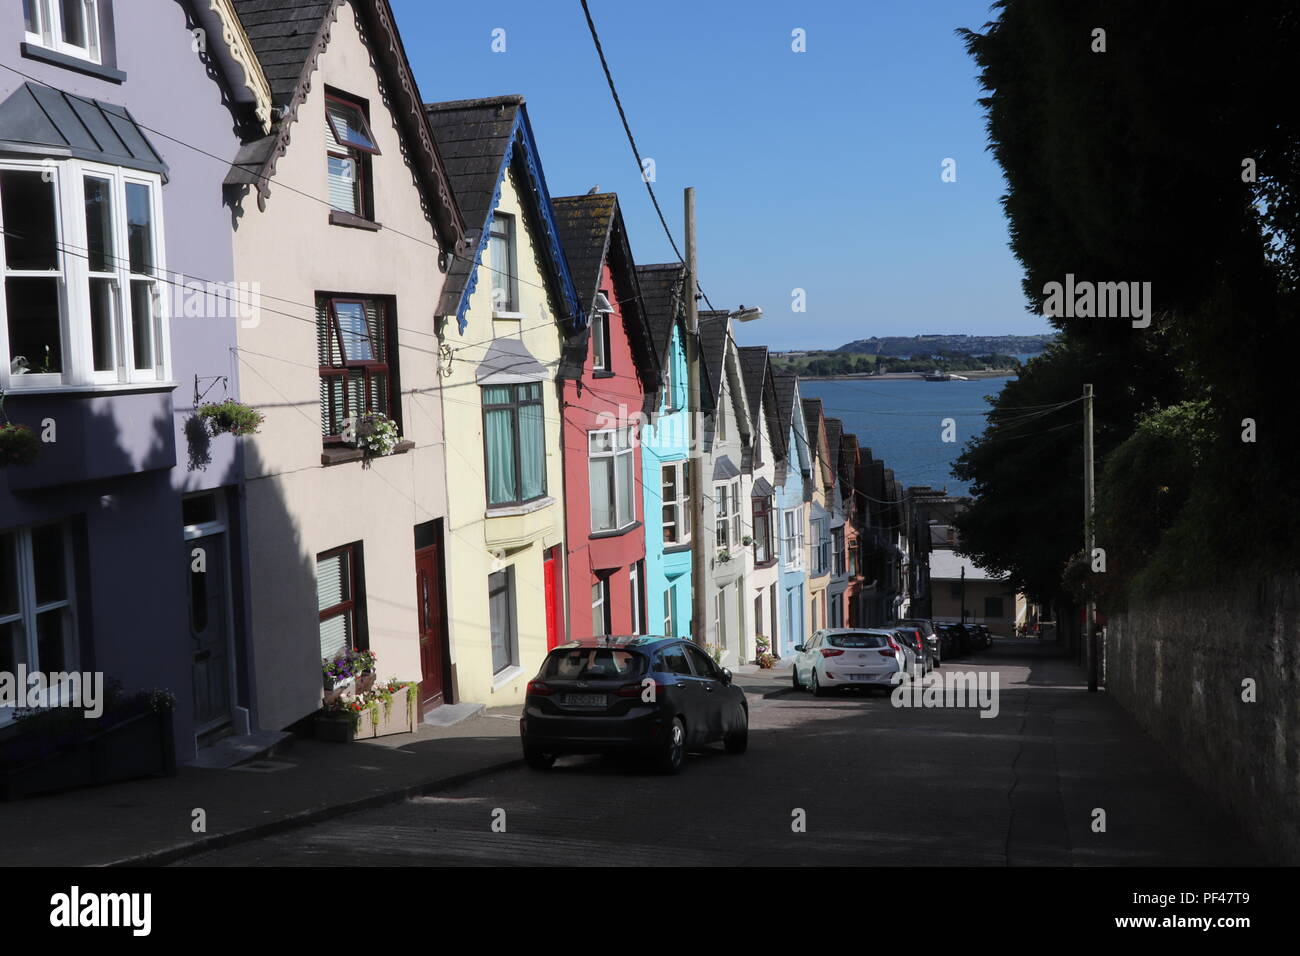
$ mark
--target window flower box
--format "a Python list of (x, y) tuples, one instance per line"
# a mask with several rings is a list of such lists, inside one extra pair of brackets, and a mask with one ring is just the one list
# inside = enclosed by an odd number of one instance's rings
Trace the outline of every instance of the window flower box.
[(341, 742), (414, 732), (419, 715), (417, 684), (413, 682), (402, 682), (392, 679), (366, 692), (343, 696), (325, 708), (315, 721), (315, 735), (318, 740)]

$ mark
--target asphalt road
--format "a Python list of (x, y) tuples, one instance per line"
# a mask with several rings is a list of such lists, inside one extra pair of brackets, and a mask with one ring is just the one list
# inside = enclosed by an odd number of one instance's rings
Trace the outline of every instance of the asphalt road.
[(605, 758), (565, 757), (547, 774), (521, 768), (481, 778), (452, 791), (359, 813), (187, 859), (189, 866), (484, 865), (1248, 865), (1263, 863), (1261, 852), (1181, 774), (1105, 694), (1088, 695), (1077, 669), (1054, 658), (1034, 641), (1005, 641), (967, 661), (947, 661), (941, 670), (998, 673), (1001, 712), (992, 720), (971, 709), (898, 709), (886, 695), (855, 691), (821, 700), (790, 688), (788, 670), (738, 676), (750, 697), (750, 747), (746, 755), (726, 755), (719, 747), (689, 757), (680, 776), (662, 777), (635, 762)]

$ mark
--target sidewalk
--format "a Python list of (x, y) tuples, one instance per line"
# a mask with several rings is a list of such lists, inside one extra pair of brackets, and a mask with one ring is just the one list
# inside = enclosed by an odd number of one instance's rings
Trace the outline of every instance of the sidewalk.
[[(422, 726), (414, 733), (342, 744), (292, 739), (273, 756), (224, 770), (181, 767), (175, 777), (143, 780), (0, 803), (0, 866), (70, 866), (75, 865), (158, 864), (353, 811), (441, 790), (521, 762), (517, 722), (519, 707), (490, 709), (450, 727)], [(192, 832), (195, 808), (206, 812), (206, 833)]]

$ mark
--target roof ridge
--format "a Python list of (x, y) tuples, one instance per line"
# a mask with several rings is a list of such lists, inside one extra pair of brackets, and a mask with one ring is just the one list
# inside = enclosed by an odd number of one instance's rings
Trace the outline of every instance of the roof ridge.
[(496, 96), (446, 101), (428, 102), (422, 103), (424, 110), (450, 111), (460, 109), (480, 108), (486, 106), (518, 106), (526, 104), (523, 94), (503, 94)]

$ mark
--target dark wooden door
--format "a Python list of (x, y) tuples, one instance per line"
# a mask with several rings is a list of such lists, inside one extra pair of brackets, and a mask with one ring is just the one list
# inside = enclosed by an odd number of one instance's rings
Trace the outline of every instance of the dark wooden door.
[(231, 700), (229, 596), (227, 590), (225, 533), (217, 533), (185, 541), (185, 558), (189, 567), (189, 629), (192, 660), (195, 733), (205, 733), (229, 721)]
[(422, 676), (420, 687), (421, 713), (425, 713), (446, 701), (445, 677), (448, 654), (446, 622), (441, 585), (441, 554), (440, 541), (418, 550), (415, 555), (417, 599)]

